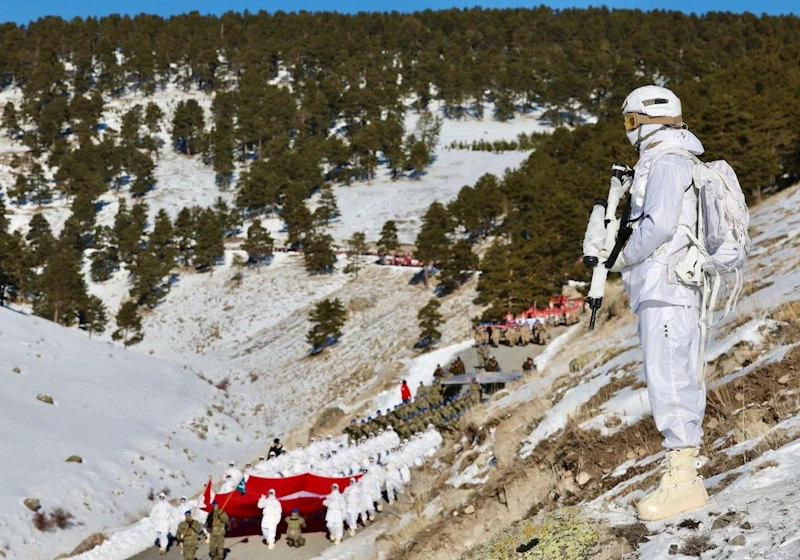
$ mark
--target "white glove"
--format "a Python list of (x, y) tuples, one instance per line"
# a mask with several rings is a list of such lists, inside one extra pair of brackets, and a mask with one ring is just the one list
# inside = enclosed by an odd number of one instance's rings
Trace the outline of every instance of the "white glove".
[(625, 261), (622, 250), (620, 252), (613, 266), (609, 268), (609, 271), (614, 272), (621, 272), (630, 265)]

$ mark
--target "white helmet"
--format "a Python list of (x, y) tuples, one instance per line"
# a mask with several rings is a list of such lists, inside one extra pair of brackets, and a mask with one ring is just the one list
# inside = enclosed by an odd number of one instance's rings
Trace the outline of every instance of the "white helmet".
[(623, 102), (622, 109), (623, 115), (633, 115), (625, 120), (627, 130), (632, 130), (643, 124), (660, 124), (669, 126), (680, 127), (682, 123), (682, 107), (680, 99), (669, 89), (653, 85), (639, 87), (632, 91)]

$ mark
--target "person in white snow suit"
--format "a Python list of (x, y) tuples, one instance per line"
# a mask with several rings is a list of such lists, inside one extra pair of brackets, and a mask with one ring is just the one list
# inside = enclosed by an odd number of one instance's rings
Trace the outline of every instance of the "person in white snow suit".
[(170, 543), (171, 538), (170, 529), (173, 518), (173, 508), (166, 499), (166, 495), (163, 493), (158, 494), (158, 501), (151, 510), (150, 519), (154, 526), (156, 534), (155, 545), (160, 548), (160, 554), (165, 554)]
[(370, 469), (365, 469), (359, 483), (361, 489), (363, 506), (362, 515), (362, 522), (366, 523), (366, 519), (373, 522), (375, 518), (376, 504), (380, 504), (382, 497), (379, 483), (377, 479), (372, 473)]
[(327, 508), (325, 518), (327, 528), (330, 534), (330, 539), (334, 544), (339, 545), (342, 539), (344, 531), (344, 521), (346, 506), (343, 496), (340, 492), (338, 484), (333, 484), (331, 492), (322, 503)]
[(693, 161), (676, 153), (658, 155), (665, 151), (679, 149), (698, 157), (705, 150), (697, 137), (684, 127), (680, 100), (671, 90), (656, 86), (644, 86), (631, 91), (622, 108), (627, 136), (640, 155), (631, 187), (633, 232), (612, 270), (622, 272), (623, 283), (639, 320), (638, 332), (642, 345), (644, 369), (653, 416), (657, 427), (664, 437), (663, 445), (666, 450), (665, 471), (656, 489), (637, 504), (639, 518), (646, 521), (666, 518), (704, 505), (709, 500), (702, 481), (697, 474), (699, 450), (706, 399), (704, 380), (698, 377), (701, 295), (699, 289), (684, 284), (676, 277), (675, 268), (687, 252), (691, 242), (682, 226), (695, 230), (698, 218), (697, 190), (693, 186)]
[(185, 497), (181, 497), (178, 505), (172, 508), (172, 514), (169, 532), (173, 537), (177, 537), (177, 528), (179, 524), (185, 520), (185, 511), (187, 510)]
[(282, 508), (279, 501), (276, 497), (276, 493), (274, 489), (270, 489), (267, 496), (262, 494), (257, 504), (258, 508), (262, 510), (261, 528), (265, 543), (268, 544), (268, 549), (273, 549), (275, 546), (277, 528), (282, 518)]
[(386, 479), (385, 485), (389, 504), (393, 504), (397, 497), (397, 495), (403, 492), (403, 483), (401, 474), (397, 467), (394, 457), (395, 450), (392, 447), (392, 454), (387, 462), (385, 469)]
[(233, 479), (230, 474), (226, 474), (222, 485), (219, 490), (219, 494), (226, 494), (231, 492), (235, 490), (238, 484), (238, 482)]
[(242, 471), (236, 468), (235, 464), (232, 460), (229, 464), (228, 468), (225, 472), (225, 475), (230, 475), (231, 479), (233, 479), (234, 483), (238, 485), (239, 481), (241, 480), (243, 475)]
[(362, 510), (362, 498), (360, 489), (357, 485), (356, 478), (350, 478), (350, 484), (345, 490), (343, 494), (345, 500), (346, 506), (345, 516), (350, 536), (354, 536), (358, 525), (358, 519)]

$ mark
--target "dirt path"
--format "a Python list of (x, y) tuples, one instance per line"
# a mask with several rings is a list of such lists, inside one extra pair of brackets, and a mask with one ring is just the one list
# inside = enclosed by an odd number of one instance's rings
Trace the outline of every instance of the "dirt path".
[[(489, 353), (495, 356), (501, 368), (504, 373), (522, 373), (522, 365), (524, 360), (529, 357), (535, 358), (544, 351), (547, 346), (542, 346), (534, 344), (529, 344), (525, 346), (510, 347), (503, 345), (496, 347), (488, 347)], [(459, 354), (464, 362), (467, 373), (471, 373), (475, 371), (478, 363), (477, 354), (477, 349), (474, 347), (470, 347)], [(551, 342), (565, 331), (567, 327), (561, 326), (552, 328), (548, 331), (551, 337)], [(441, 364), (445, 368), (447, 364)]]
[[(261, 536), (226, 538), (226, 549), (230, 549), (225, 560), (263, 560), (272, 558), (278, 560), (306, 560), (314, 557), (331, 545), (324, 533), (305, 533), (306, 545), (300, 549), (288, 547), (284, 537), (280, 537), (273, 550), (268, 550), (267, 546), (263, 544)], [(165, 556), (161, 556), (157, 548), (153, 547), (134, 557), (130, 560), (159, 560), (163, 559), (182, 560), (183, 556), (177, 547), (173, 546)], [(196, 560), (209, 560), (208, 545), (203, 544), (199, 548), (196, 556)]]

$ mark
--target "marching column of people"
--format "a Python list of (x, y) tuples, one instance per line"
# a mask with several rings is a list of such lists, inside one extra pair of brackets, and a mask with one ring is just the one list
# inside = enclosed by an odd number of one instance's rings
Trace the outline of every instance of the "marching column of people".
[(330, 493), (322, 503), (326, 508), (325, 520), (330, 540), (336, 545), (340, 544), (343, 537), (346, 523), (349, 536), (355, 535), (360, 523), (365, 526), (375, 519), (376, 512), (382, 512), (384, 499), (391, 505), (411, 482), (411, 467), (422, 467), (426, 459), (434, 455), (444, 441), (436, 429), (430, 424), (424, 433), (418, 433), (383, 452), (369, 457), (367, 465), (362, 468), (362, 475), (360, 479), (350, 478), (348, 487), (342, 492), (337, 484), (333, 484)]
[[(385, 411), (378, 410), (375, 415), (358, 421), (354, 418), (344, 432), (351, 438), (360, 442), (372, 436), (379, 437), (390, 426), (402, 438), (407, 438), (419, 432), (423, 432), (430, 423), (444, 435), (458, 434), (460, 421), (467, 410), (479, 403), (482, 397), (482, 386), (473, 379), (467, 390), (457, 395), (447, 396), (439, 380), (435, 375), (433, 384), (429, 387), (420, 384), (416, 395), (405, 402)], [(453, 365), (457, 364), (458, 360)]]

